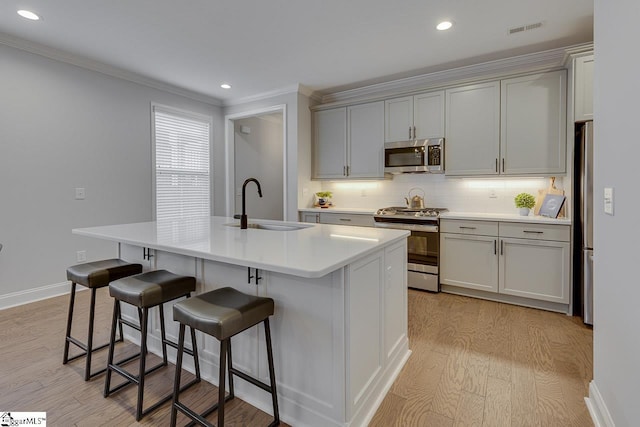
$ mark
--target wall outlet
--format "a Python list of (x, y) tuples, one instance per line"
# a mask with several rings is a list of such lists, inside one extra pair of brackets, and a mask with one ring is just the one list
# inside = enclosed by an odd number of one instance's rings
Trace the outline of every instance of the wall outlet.
[(75, 199), (78, 200), (84, 200), (85, 198), (85, 188), (75, 188)]
[(489, 189), (488, 193), (488, 197), (493, 199), (498, 198), (498, 197), (497, 193), (495, 189)]
[(80, 250), (82, 251), (77, 251), (76, 255), (77, 261), (78, 262), (85, 262), (86, 260), (86, 251), (84, 250)]

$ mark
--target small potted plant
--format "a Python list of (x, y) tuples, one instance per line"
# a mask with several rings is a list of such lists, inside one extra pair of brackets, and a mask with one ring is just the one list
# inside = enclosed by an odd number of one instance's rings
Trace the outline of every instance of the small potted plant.
[(317, 204), (321, 207), (327, 207), (331, 205), (331, 202), (332, 192), (328, 191), (320, 191), (322, 192), (317, 192), (316, 195), (318, 199)]
[(524, 216), (528, 216), (530, 209), (535, 206), (535, 198), (533, 195), (526, 193), (521, 193), (516, 196), (514, 200), (515, 202), (515, 206), (520, 209), (520, 215)]

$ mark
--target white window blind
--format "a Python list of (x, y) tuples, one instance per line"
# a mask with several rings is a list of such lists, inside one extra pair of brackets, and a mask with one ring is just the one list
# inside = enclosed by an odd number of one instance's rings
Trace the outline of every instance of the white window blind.
[(154, 105), (155, 172), (156, 214), (156, 220), (210, 216), (210, 121), (205, 118), (193, 117), (187, 113), (180, 113)]

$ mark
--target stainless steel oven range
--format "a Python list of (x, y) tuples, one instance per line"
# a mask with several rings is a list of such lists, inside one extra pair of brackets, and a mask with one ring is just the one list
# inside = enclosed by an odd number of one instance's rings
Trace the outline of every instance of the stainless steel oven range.
[(411, 234), (408, 240), (408, 287), (415, 288), (439, 293), (439, 214), (448, 209), (440, 208), (411, 209), (404, 207), (391, 207), (378, 210), (374, 216), (375, 226), (380, 227), (410, 230)]

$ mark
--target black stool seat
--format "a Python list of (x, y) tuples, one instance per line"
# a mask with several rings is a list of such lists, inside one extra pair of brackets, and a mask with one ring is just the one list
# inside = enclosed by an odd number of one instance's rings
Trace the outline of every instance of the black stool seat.
[[(95, 309), (96, 289), (106, 286), (112, 281), (142, 272), (142, 264), (129, 263), (119, 259), (109, 259), (75, 265), (67, 269), (67, 278), (72, 282), (71, 289), (67, 323), (63, 359), (63, 364), (81, 357), (86, 356), (85, 365), (85, 382), (106, 370), (102, 369), (92, 373), (91, 368), (92, 353), (106, 347), (109, 343), (93, 347), (93, 336)], [(87, 343), (83, 343), (71, 335), (76, 288), (77, 283), (90, 289), (91, 295)], [(79, 347), (84, 352), (69, 358), (69, 344)], [(120, 341), (122, 341), (122, 327), (119, 322)]]
[[(136, 421), (140, 421), (143, 416), (153, 411), (172, 398), (174, 394), (168, 394), (149, 407), (143, 410), (145, 376), (167, 365), (167, 345), (177, 349), (179, 344), (166, 339), (163, 304), (182, 297), (190, 298), (190, 293), (196, 290), (196, 278), (189, 276), (180, 276), (165, 270), (157, 270), (119, 279), (109, 284), (109, 291), (114, 300), (114, 307), (110, 343), (104, 392), (105, 397), (131, 384), (138, 384), (138, 393), (136, 409)], [(116, 333), (116, 324), (119, 318), (121, 323), (134, 329), (140, 331), (140, 353), (133, 355), (114, 363), (114, 345)], [(159, 308), (159, 313), (163, 361), (151, 368), (146, 369), (147, 339), (149, 309), (156, 306)], [(193, 356), (196, 374), (196, 378), (181, 388), (183, 390), (201, 381), (199, 364), (197, 353), (195, 331), (191, 327), (191, 335), (193, 350), (184, 349), (184, 352)], [(128, 303), (138, 308), (139, 325), (120, 317), (120, 302)], [(139, 357), (139, 366), (138, 375), (134, 375), (126, 370), (122, 366)], [(111, 389), (111, 372), (116, 372), (127, 380), (127, 381)]]
[[(276, 426), (280, 424), (269, 321), (269, 317), (274, 314), (274, 299), (248, 295), (227, 286), (177, 303), (173, 307), (174, 320), (180, 322), (179, 338), (171, 419), (171, 426), (176, 426), (178, 410), (188, 416), (193, 421), (205, 426), (211, 426), (205, 417), (216, 410), (218, 411), (218, 427), (224, 427), (224, 402), (234, 398), (233, 375), (237, 376), (271, 394), (273, 406), (274, 419), (270, 426)], [(218, 402), (199, 415), (179, 401), (181, 370), (185, 331), (185, 326), (199, 330), (218, 339), (220, 343), (220, 353), (218, 395)], [(269, 369), (270, 385), (232, 367), (231, 338), (245, 330), (262, 322), (264, 325)], [(229, 385), (229, 395), (225, 396), (225, 371), (228, 371)]]
[(85, 263), (72, 266), (67, 269), (67, 279), (73, 282), (89, 288), (98, 288), (106, 286), (111, 282), (125, 277), (141, 273), (142, 271), (142, 265), (129, 263), (119, 259), (110, 259)]
[(194, 277), (186, 276), (180, 276), (165, 270), (157, 270), (120, 279), (110, 284), (109, 289), (110, 295), (118, 300), (122, 301), (141, 308), (154, 306), (178, 298), (195, 291), (195, 287), (196, 281)]
[(220, 289), (202, 294), (174, 305), (173, 310), (174, 320), (192, 327), (220, 340), (226, 339), (244, 330), (261, 322), (265, 319), (274, 314), (274, 299), (248, 295), (229, 287)]

